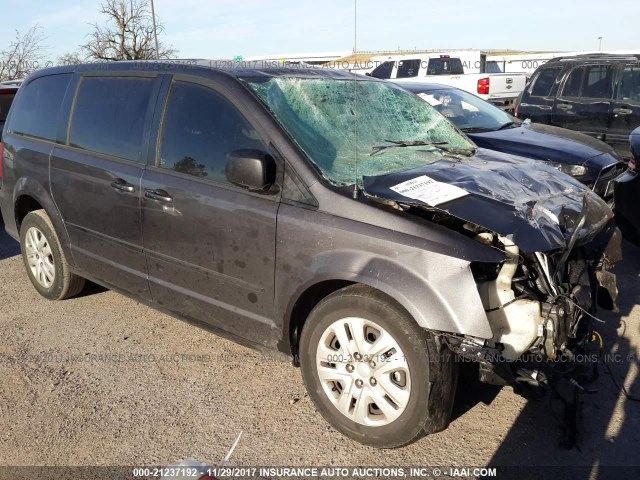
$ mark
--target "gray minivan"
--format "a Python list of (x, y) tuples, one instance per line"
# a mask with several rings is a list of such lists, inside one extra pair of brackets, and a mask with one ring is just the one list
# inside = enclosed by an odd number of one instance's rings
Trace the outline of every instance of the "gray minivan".
[[(477, 148), (469, 139), (424, 101), (394, 84), (337, 71), (214, 62), (118, 62), (47, 69), (32, 74), (19, 90), (4, 128), (0, 204), (8, 233), (20, 241), (26, 272), (39, 294), (56, 301), (78, 294), (87, 279), (252, 346), (283, 351), (301, 366), (304, 382), (319, 411), (341, 432), (360, 442), (379, 447), (397, 447), (447, 427), (456, 387), (456, 355), (478, 361), (483, 381), (507, 383), (526, 395), (557, 386), (561, 381), (583, 382), (575, 353), (585, 350), (591, 338), (590, 319), (597, 306), (615, 307), (615, 277), (606, 270), (620, 258), (620, 238), (609, 207), (586, 187), (551, 167), (521, 158)], [(555, 365), (562, 359), (562, 375), (555, 376)]]

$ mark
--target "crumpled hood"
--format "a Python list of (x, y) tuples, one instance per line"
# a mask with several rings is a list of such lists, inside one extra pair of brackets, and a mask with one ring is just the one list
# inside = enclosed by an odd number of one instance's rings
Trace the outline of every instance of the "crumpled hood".
[[(613, 216), (606, 203), (581, 183), (551, 167), (535, 161), (478, 148), (476, 155), (459, 160), (444, 157), (435, 163), (414, 169), (380, 176), (363, 177), (364, 192), (368, 196), (437, 210), (485, 228), (511, 239), (524, 253), (543, 252), (566, 248), (584, 212), (585, 220), (576, 235), (577, 244), (586, 243), (595, 237)], [(440, 200), (447, 197), (447, 190), (456, 190), (458, 197), (439, 204), (438, 196), (428, 193), (442, 189)], [(427, 184), (420, 177), (425, 177), (441, 183)]]
[(472, 133), (466, 134), (480, 147), (487, 148), (514, 155), (519, 155), (538, 160), (577, 165), (583, 165), (590, 159), (602, 156), (601, 167), (618, 161), (613, 155), (613, 148), (603, 142), (584, 134), (552, 126), (533, 123), (529, 125), (488, 132)]

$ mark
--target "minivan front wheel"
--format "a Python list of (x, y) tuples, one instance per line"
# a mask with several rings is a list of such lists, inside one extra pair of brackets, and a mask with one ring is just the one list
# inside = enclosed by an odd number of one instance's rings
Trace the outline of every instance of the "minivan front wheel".
[(20, 241), (23, 261), (30, 280), (38, 292), (47, 299), (54, 300), (59, 300), (76, 295), (84, 288), (85, 279), (74, 274), (70, 270), (69, 266), (50, 218), (44, 210), (36, 210), (28, 214), (23, 220), (20, 227)]
[(421, 328), (401, 306), (384, 294), (364, 285), (355, 285), (342, 289), (327, 297), (316, 306), (305, 323), (301, 335), (299, 352), (303, 378), (310, 395), (320, 412), (333, 426), (344, 434), (362, 443), (381, 448), (392, 448), (407, 444), (426, 434), (441, 430), (448, 426), (457, 378), (455, 362), (450, 351), (443, 347), (439, 349), (432, 334)]

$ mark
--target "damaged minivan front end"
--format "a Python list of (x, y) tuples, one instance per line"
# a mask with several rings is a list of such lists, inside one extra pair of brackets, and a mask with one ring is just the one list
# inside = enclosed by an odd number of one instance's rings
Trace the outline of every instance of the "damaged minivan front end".
[[(305, 154), (320, 181), (311, 183), (321, 212), (352, 221), (351, 228), (359, 244), (339, 242), (343, 235), (330, 231), (330, 250), (347, 249), (349, 256), (335, 262), (347, 266), (358, 255), (376, 260), (356, 262), (364, 267), (340, 278), (366, 283), (366, 273), (376, 277), (368, 284), (396, 299), (409, 298), (402, 305), (418, 324), (456, 354), (480, 363), (482, 381), (510, 384), (520, 393), (533, 397), (562, 380), (576, 388), (584, 388), (595, 364), (584, 365), (584, 351), (592, 340), (592, 326), (598, 306), (615, 310), (616, 280), (610, 269), (621, 257), (621, 238), (608, 205), (584, 185), (542, 162), (479, 148), (424, 101), (392, 84), (323, 71), (279, 75), (258, 71), (243, 80)], [(406, 246), (416, 238), (432, 239), (423, 248), (425, 256), (406, 254)], [(492, 252), (474, 257), (456, 246), (463, 243), (479, 247), (476, 252)], [(407, 258), (429, 260), (405, 265)], [(373, 230), (373, 226), (387, 231), (383, 237)], [(399, 217), (415, 226), (400, 225)], [(394, 240), (396, 232), (408, 238)], [(370, 235), (356, 235), (361, 228)], [(407, 268), (399, 274), (399, 265)]]
[(488, 383), (509, 384), (524, 396), (539, 396), (547, 387), (556, 385), (560, 378), (582, 389), (592, 375), (594, 366), (585, 353), (593, 337), (592, 326), (597, 308), (614, 310), (617, 293), (616, 279), (610, 268), (621, 259), (621, 236), (613, 220), (613, 213), (602, 200), (577, 182), (553, 172), (551, 168), (520, 158), (480, 150), (469, 158), (446, 158), (425, 167), (391, 174), (364, 178), (364, 193), (372, 200), (393, 203), (402, 210), (450, 228), (503, 253), (504, 261), (497, 263), (471, 262), (471, 269), (492, 335), (491, 339), (439, 331), (444, 342), (460, 356), (480, 363), (480, 379)]

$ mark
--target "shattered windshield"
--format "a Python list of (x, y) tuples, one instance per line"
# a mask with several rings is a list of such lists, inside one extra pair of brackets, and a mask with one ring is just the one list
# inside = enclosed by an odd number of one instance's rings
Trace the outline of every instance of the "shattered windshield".
[(424, 101), (392, 84), (368, 80), (341, 80), (326, 78), (312, 78), (275, 77), (266, 79), (248, 78), (243, 80), (270, 109), (278, 121), (318, 167), (329, 181), (338, 186), (353, 185), (355, 178), (360, 186), (363, 176), (376, 176), (415, 168), (436, 162), (446, 155), (471, 155), (476, 147), (441, 115)]

